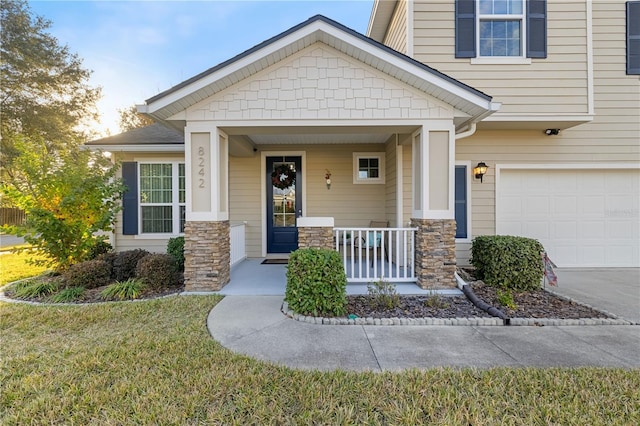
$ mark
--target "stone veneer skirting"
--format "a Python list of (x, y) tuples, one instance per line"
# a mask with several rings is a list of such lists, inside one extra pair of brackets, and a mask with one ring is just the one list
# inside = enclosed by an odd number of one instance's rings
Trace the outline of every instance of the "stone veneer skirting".
[(424, 289), (456, 287), (455, 273), (456, 269), (456, 253), (455, 242), (456, 222), (452, 219), (419, 219), (411, 218), (411, 226), (417, 228), (415, 248), (415, 267), (418, 286)]
[(185, 283), (185, 291), (217, 291), (230, 281), (230, 226), (229, 221), (187, 221), (185, 225), (185, 243), (184, 247), (185, 259), (185, 269), (184, 273)]
[(334, 248), (333, 235), (333, 227), (298, 227), (298, 248), (315, 248), (332, 249)]

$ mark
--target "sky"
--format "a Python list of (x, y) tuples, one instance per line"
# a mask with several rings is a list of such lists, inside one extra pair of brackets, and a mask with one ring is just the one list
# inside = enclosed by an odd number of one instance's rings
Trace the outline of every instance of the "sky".
[(99, 1), (86, 1), (28, 0), (33, 15), (42, 16), (52, 22), (48, 32), (82, 59), (84, 68), (93, 71), (89, 85), (102, 88), (102, 98), (97, 105), (102, 119), (92, 127), (101, 136), (120, 133), (118, 110), (142, 103), (147, 99), (260, 43), (300, 23), (317, 14), (321, 14), (363, 34), (365, 34), (374, 0), (321, 0), (317, 1), (295, 0), (282, 1), (260, 0), (142, 1), (107, 0)]

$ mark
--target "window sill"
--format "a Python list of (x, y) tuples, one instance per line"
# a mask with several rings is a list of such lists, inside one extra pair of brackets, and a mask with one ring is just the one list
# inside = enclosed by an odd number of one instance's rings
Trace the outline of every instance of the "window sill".
[(134, 236), (134, 239), (141, 239), (156, 240), (174, 238), (184, 236), (184, 233), (180, 233), (176, 234), (172, 233), (149, 233), (145, 234), (138, 234)]
[(519, 57), (479, 57), (477, 58), (471, 58), (470, 61), (471, 64), (486, 65), (531, 65), (531, 58)]

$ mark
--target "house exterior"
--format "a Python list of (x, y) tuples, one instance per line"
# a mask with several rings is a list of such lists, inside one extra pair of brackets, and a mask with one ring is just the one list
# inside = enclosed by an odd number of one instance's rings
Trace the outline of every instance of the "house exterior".
[[(456, 264), (468, 264), (471, 239), (477, 235), (505, 234), (529, 236), (541, 240), (552, 260), (561, 267), (640, 267), (640, 2), (582, 1), (399, 0), (375, 1), (366, 36), (318, 15), (146, 101), (138, 110), (152, 117), (160, 124), (89, 143), (111, 152), (123, 164), (122, 176), (129, 188), (112, 242), (118, 250), (140, 247), (163, 252), (169, 237), (185, 235), (185, 279), (188, 290), (217, 290), (229, 281), (234, 229), (239, 224), (246, 257), (279, 256), (301, 246), (329, 246), (344, 252), (345, 265), (353, 257), (355, 236), (380, 252), (372, 256), (390, 268), (409, 267), (419, 286), (453, 287)], [(393, 231), (361, 232), (373, 220), (386, 220)], [(483, 176), (473, 171), (480, 162), (488, 166)], [(408, 247), (412, 257), (399, 256)]]

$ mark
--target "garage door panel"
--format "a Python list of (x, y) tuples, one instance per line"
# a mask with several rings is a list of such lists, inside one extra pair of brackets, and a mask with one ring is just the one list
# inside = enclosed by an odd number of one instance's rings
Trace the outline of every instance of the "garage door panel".
[(496, 230), (497, 234), (520, 235), (538, 239), (544, 246), (553, 261), (560, 266), (591, 266), (596, 267), (611, 266), (640, 267), (640, 170), (634, 169), (590, 170), (526, 170), (504, 169), (500, 173), (499, 185), (497, 189)]

